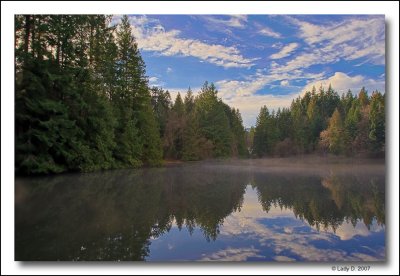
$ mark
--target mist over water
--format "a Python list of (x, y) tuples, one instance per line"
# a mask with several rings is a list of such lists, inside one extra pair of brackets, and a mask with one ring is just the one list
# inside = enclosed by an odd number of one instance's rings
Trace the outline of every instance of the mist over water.
[(120, 170), (86, 174), (69, 174), (31, 178), (17, 178), (15, 190), (15, 260), (95, 260), (203, 261), (385, 261), (385, 167), (382, 161), (375, 161), (343, 159), (327, 159), (316, 157), (312, 158), (249, 160), (232, 160), (186, 163), (170, 165), (165, 167), (134, 170)]

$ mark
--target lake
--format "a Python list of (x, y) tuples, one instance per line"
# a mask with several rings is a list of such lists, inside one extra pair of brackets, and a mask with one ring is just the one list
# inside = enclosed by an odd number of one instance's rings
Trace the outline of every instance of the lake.
[(16, 178), (15, 189), (15, 260), (26, 261), (139, 261), (301, 261), (385, 261), (385, 161), (356, 162), (351, 160), (344, 162), (306, 161), (299, 159), (256, 160), (199, 162), (176, 164), (160, 168), (131, 169), (82, 174), (74, 173), (42, 177)]

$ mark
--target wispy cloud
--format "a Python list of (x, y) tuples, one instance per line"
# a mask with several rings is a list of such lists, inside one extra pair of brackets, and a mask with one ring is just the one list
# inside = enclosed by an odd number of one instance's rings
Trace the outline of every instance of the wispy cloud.
[(270, 59), (280, 59), (288, 56), (300, 45), (297, 43), (290, 43), (282, 48), (279, 52), (274, 54), (270, 56)]
[(140, 17), (130, 17), (130, 21), (133, 29), (132, 32), (137, 40), (139, 48), (145, 51), (154, 51), (165, 56), (192, 56), (213, 64), (227, 68), (235, 67), (238, 68), (242, 67), (249, 68), (254, 65), (255, 58), (245, 58), (236, 47), (227, 47), (222, 45), (205, 43), (196, 39), (180, 38), (180, 30), (174, 30), (166, 31), (162, 25), (149, 21), (145, 15)]
[(265, 26), (261, 28), (258, 32), (258, 33), (262, 35), (271, 37), (276, 38), (281, 38), (282, 36), (281, 34), (272, 30), (271, 28)]
[(253, 247), (245, 248), (232, 248), (228, 247), (228, 248), (218, 251), (202, 258), (201, 261), (246, 261), (249, 257), (253, 257), (264, 258), (262, 255), (258, 254), (260, 250), (252, 248)]
[(225, 16), (229, 18), (228, 19), (224, 19), (218, 18), (215, 16), (202, 16), (202, 18), (209, 22), (213, 24), (222, 25), (230, 27), (238, 28), (242, 29), (245, 28), (247, 20), (247, 15), (228, 15), (230, 16)]
[[(298, 28), (298, 37), (302, 39), (309, 45), (291, 59), (282, 64), (275, 63), (271, 68), (270, 73), (281, 73), (292, 72), (298, 70), (303, 71), (311, 66), (321, 64), (330, 64), (335, 63), (341, 60), (354, 60), (360, 58), (366, 59), (361, 64), (367, 63), (384, 64), (385, 52), (385, 27), (383, 18), (376, 17), (364, 19), (356, 18), (347, 19), (337, 23), (326, 25), (317, 25), (291, 17), (286, 17), (288, 21)], [(280, 52), (271, 56), (270, 58), (280, 58), (286, 53), (282, 50), (290, 50), (290, 48), (284, 49), (290, 45), (283, 47)]]
[(357, 18), (351, 18), (338, 23), (323, 25), (317, 25), (297, 19), (293, 17), (288, 17), (290, 22), (299, 27), (299, 37), (311, 46), (316, 46), (321, 49), (322, 53), (327, 52), (336, 52), (338, 56), (347, 60), (352, 60), (364, 57), (369, 59), (376, 64), (384, 64), (385, 50), (385, 24), (381, 16), (365, 19)]

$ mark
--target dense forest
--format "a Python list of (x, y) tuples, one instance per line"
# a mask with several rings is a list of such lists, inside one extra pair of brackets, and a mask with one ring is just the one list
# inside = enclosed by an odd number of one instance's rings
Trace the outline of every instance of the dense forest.
[(36, 174), (60, 172), (70, 170), (89, 171), (93, 170), (161, 164), (163, 157), (187, 160), (197, 160), (203, 158), (245, 155), (244, 129), (239, 111), (226, 105), (217, 96), (217, 91), (213, 84), (205, 83), (199, 95), (195, 98), (192, 93), (188, 92), (183, 101), (179, 94), (173, 105), (168, 92), (158, 88), (149, 87), (145, 71), (145, 65), (131, 31), (131, 27), (127, 16), (123, 17), (122, 22), (116, 26), (111, 25), (111, 17), (102, 15), (18, 15), (16, 19), (15, 54), (16, 62), (15, 73), (16, 105), (15, 129), (16, 143), (16, 171), (22, 174)]
[(290, 108), (285, 108), (270, 112), (266, 106), (262, 107), (258, 116), (255, 128), (251, 128), (247, 136), (247, 143), (255, 155), (260, 157), (271, 156), (282, 156), (316, 152), (323, 153), (344, 154), (350, 156), (383, 157), (385, 152), (385, 95), (375, 90), (370, 97), (364, 87), (359, 91), (358, 96), (354, 96), (350, 90), (341, 96), (330, 86), (327, 91), (321, 86), (317, 92), (315, 87), (310, 91), (293, 101)]
[(17, 174), (43, 174), (67, 171), (91, 171), (103, 169), (161, 165), (163, 159), (196, 160), (208, 158), (281, 156), (318, 151), (339, 154), (370, 154), (376, 156), (384, 154), (385, 136), (385, 126), (384, 95), (374, 92), (370, 98), (363, 88), (356, 98), (350, 91), (341, 97), (330, 86), (328, 91), (314, 89), (292, 103), (290, 108), (271, 112), (264, 106), (261, 110), (255, 127), (246, 132), (238, 109), (232, 108), (222, 102), (214, 85), (206, 81), (196, 97), (189, 88), (183, 100), (179, 93), (173, 103), (169, 92), (159, 87), (150, 87), (146, 76), (145, 65), (132, 32), (128, 17), (124, 16), (120, 24), (111, 25), (112, 16), (98, 15), (16, 15), (15, 20), (15, 165)]

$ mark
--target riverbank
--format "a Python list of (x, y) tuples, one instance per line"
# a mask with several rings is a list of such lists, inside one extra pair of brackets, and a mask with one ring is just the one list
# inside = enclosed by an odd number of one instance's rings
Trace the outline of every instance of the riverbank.
[(381, 173), (386, 171), (386, 163), (384, 158), (360, 158), (329, 155), (325, 156), (315, 155), (303, 155), (281, 158), (283, 157), (278, 157), (251, 159), (214, 159), (197, 161), (183, 162), (169, 162), (164, 166), (169, 167), (190, 165), (190, 164), (207, 168), (213, 168), (217, 170), (221, 169), (234, 171), (241, 170), (250, 170), (259, 172), (274, 173), (285, 173), (289, 174), (294, 173), (304, 173), (306, 174), (315, 173), (324, 175), (333, 171), (339, 173), (349, 173), (353, 171), (369, 173)]

